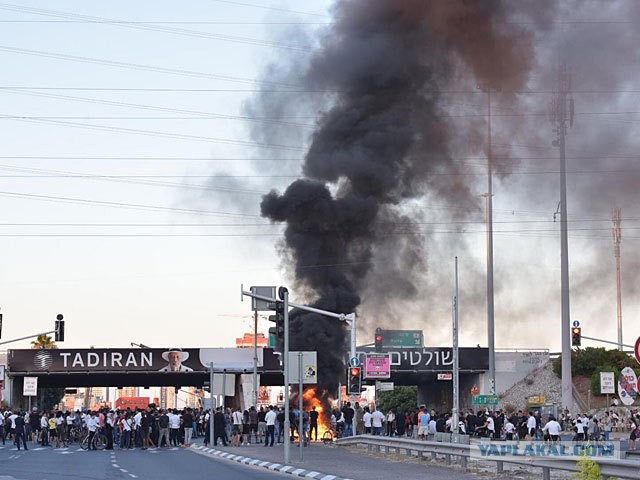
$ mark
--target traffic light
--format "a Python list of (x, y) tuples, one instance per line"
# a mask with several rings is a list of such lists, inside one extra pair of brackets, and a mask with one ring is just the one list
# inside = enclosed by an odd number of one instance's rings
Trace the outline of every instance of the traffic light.
[(275, 311), (275, 315), (268, 316), (268, 320), (275, 323), (275, 327), (269, 328), (269, 336), (273, 335), (275, 340), (274, 351), (277, 354), (282, 354), (284, 350), (284, 335), (285, 331), (284, 322), (284, 302), (280, 301), (276, 301), (275, 304), (270, 304), (270, 307)]
[(381, 352), (383, 348), (383, 339), (384, 341), (383, 331), (381, 328), (377, 328), (375, 334), (375, 349), (377, 352)]
[(581, 328), (579, 327), (573, 327), (572, 330), (572, 346), (576, 346), (577, 347), (581, 346)]
[(210, 383), (209, 381), (205, 381), (203, 382), (202, 391), (209, 392), (211, 391)]
[(62, 314), (58, 314), (56, 318), (55, 327), (55, 340), (56, 342), (60, 342), (64, 341), (64, 318)]
[(361, 395), (361, 367), (351, 367), (348, 370), (347, 395)]

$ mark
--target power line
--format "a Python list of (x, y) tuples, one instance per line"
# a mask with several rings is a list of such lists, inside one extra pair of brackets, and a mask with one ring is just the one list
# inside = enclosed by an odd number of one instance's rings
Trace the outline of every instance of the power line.
[(0, 3), (0, 9), (17, 12), (25, 12), (31, 14), (69, 19), (77, 19), (108, 25), (139, 30), (151, 31), (176, 35), (226, 41), (251, 45), (273, 47), (306, 52), (311, 50), (307, 48), (299, 45), (292, 45), (274, 41), (206, 32), (161, 26), (162, 25), (122, 23), (118, 20), (104, 17), (84, 15), (56, 10), (47, 10), (11, 4), (6, 4)]
[[(271, 144), (267, 144), (256, 142), (227, 139), (223, 138), (202, 136), (158, 131), (101, 125), (86, 123), (64, 121), (52, 120), (36, 120), (20, 118), (12, 118), (12, 120), (23, 122), (54, 125), (100, 131), (108, 131), (127, 134), (184, 140), (200, 142), (205, 142), (226, 144), (247, 146), (288, 150), (303, 150), (303, 148), (294, 146)], [(0, 115), (1, 118), (6, 116)]]
[(103, 206), (119, 208), (126, 208), (142, 210), (163, 211), (167, 211), (186, 214), (214, 216), (234, 216), (260, 218), (259, 215), (246, 214), (229, 212), (219, 212), (203, 210), (160, 206), (117, 202), (92, 200), (77, 198), (63, 197), (44, 195), (30, 194), (15, 192), (0, 191), (0, 196), (5, 196), (19, 198), (66, 203), (72, 203)]
[(296, 88), (296, 85), (288, 84), (282, 82), (260, 81), (242, 77), (222, 75), (210, 73), (194, 71), (141, 64), (108, 60), (91, 57), (64, 54), (53, 52), (12, 47), (0, 45), (0, 51), (24, 55), (36, 56), (48, 58), (52, 58), (74, 62), (103, 65), (112, 67), (160, 73), (199, 78), (205, 78), (238, 83), (259, 84)]

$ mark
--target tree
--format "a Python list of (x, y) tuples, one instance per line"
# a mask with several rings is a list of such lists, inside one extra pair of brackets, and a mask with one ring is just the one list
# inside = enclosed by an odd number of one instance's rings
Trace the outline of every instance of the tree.
[(31, 341), (31, 349), (57, 349), (57, 346), (51, 337), (45, 334), (37, 336), (36, 340)]
[(413, 412), (417, 405), (417, 386), (396, 386), (393, 391), (379, 392), (377, 399), (378, 409), (384, 413), (392, 410), (396, 412), (400, 411), (407, 412)]

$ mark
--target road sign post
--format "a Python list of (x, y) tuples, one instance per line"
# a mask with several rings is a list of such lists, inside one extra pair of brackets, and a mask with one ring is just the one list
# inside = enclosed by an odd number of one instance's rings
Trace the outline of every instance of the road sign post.
[(499, 400), (497, 395), (476, 395), (472, 397), (472, 404), (479, 406), (491, 406), (498, 405)]

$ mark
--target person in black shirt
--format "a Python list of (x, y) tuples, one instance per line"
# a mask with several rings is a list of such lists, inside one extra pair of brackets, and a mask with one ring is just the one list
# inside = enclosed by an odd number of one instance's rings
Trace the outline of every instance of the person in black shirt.
[(164, 410), (161, 410), (158, 419), (159, 435), (158, 444), (157, 442), (158, 447), (163, 447), (163, 438), (166, 447), (168, 448), (170, 447), (169, 424), (169, 418), (167, 414)]
[(345, 424), (344, 437), (353, 436), (353, 420), (355, 412), (351, 406), (351, 402), (347, 402), (345, 406), (343, 407), (342, 412), (344, 416)]
[(318, 427), (318, 420), (319, 414), (316, 410), (316, 406), (313, 406), (311, 411), (309, 412), (310, 426), (310, 431), (309, 436), (310, 440), (313, 435), (314, 435), (314, 441), (317, 441)]
[(214, 446), (217, 446), (219, 437), (221, 439), (224, 446), (228, 445), (226, 438), (225, 427), (225, 419), (221, 407), (218, 407), (213, 417), (214, 439)]
[(20, 450), (20, 442), (21, 438), (25, 450), (28, 450), (26, 443), (25, 421), (22, 414), (18, 414), (18, 415), (15, 419), (14, 439), (14, 443), (16, 444), (18, 450)]
[(184, 447), (190, 447), (193, 429), (193, 425), (194, 419), (191, 409), (187, 408), (185, 413), (183, 413), (182, 418), (182, 425), (184, 429), (185, 435)]
[(284, 425), (285, 417), (284, 410), (281, 408), (278, 409), (277, 418), (278, 431), (277, 436), (277, 443), (279, 444), (283, 442), (284, 438)]

